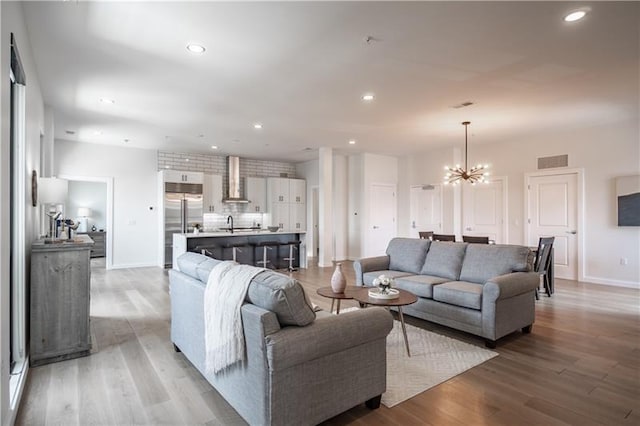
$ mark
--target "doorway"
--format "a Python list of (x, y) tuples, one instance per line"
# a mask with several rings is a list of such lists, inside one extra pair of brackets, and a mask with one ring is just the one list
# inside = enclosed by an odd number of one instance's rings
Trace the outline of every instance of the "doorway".
[(579, 251), (581, 234), (580, 207), (582, 198), (580, 188), (582, 188), (582, 171), (557, 171), (528, 174), (525, 180), (527, 197), (526, 240), (528, 245), (537, 246), (539, 238), (551, 236), (555, 238), (553, 247), (554, 255), (554, 273), (557, 278), (579, 280)]
[(371, 184), (370, 189), (369, 212), (369, 218), (368, 243), (365, 247), (365, 257), (376, 256), (385, 254), (389, 241), (396, 236), (397, 232), (396, 219), (397, 204), (396, 199), (396, 185), (384, 184)]
[(69, 180), (69, 193), (66, 205), (68, 216), (74, 220), (81, 219), (81, 224), (86, 224), (85, 232), (93, 232), (94, 226), (98, 240), (104, 239), (104, 247), (105, 269), (112, 269), (113, 265), (113, 177), (95, 177), (62, 175), (58, 177)]
[(441, 233), (442, 229), (442, 186), (438, 184), (436, 185), (428, 184), (430, 185), (415, 185), (410, 187), (410, 217), (409, 236), (412, 238), (419, 238), (419, 231), (430, 231), (436, 233)]
[(474, 185), (463, 185), (462, 217), (463, 221), (463, 235), (474, 236), (488, 236), (489, 240), (501, 245), (508, 241), (507, 230), (505, 219), (507, 217), (507, 190), (506, 177), (494, 177), (487, 183), (481, 183)]

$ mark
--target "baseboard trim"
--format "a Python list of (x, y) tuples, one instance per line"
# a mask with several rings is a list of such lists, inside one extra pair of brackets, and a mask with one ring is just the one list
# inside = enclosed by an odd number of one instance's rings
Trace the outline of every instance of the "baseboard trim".
[[(24, 361), (24, 365), (21, 372), (10, 376), (10, 389), (11, 398), (9, 402), (9, 411), (8, 415), (9, 425), (13, 425), (16, 419), (23, 393), (30, 370), (29, 357), (27, 356)], [(13, 382), (14, 379), (17, 382)]]
[(604, 285), (627, 288), (640, 289), (640, 283), (631, 281), (617, 280), (602, 278), (588, 276), (584, 276), (584, 281), (590, 283)]
[(161, 267), (154, 263), (141, 263), (137, 264), (113, 264), (110, 269), (122, 269), (133, 268), (154, 267)]

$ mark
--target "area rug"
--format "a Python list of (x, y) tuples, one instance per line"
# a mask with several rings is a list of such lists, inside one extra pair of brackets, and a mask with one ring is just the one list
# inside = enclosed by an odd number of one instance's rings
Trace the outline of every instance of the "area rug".
[[(393, 329), (387, 338), (387, 390), (382, 397), (382, 404), (390, 408), (414, 396), (448, 380), (498, 355), (498, 353), (444, 336), (407, 324), (406, 325), (411, 357), (407, 356), (400, 322), (395, 319)], [(344, 312), (358, 308), (344, 309)]]

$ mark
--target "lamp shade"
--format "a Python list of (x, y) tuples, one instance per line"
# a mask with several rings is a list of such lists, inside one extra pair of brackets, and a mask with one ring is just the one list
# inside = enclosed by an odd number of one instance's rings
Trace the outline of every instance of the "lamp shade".
[(79, 209), (78, 207), (77, 216), (80, 217), (90, 217), (91, 215), (91, 209), (84, 207), (80, 207)]
[(54, 204), (63, 203), (66, 201), (68, 190), (68, 180), (51, 177), (46, 178), (38, 178), (38, 184), (39, 192), (38, 201), (42, 204)]

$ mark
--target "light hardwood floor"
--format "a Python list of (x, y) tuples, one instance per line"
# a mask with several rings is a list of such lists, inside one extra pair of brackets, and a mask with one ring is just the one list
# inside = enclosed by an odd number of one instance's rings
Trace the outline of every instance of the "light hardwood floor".
[[(530, 335), (517, 333), (501, 340), (496, 348), (499, 356), (391, 409), (384, 407), (372, 411), (361, 405), (326, 422), (330, 425), (467, 425), (640, 424), (640, 291), (558, 280), (553, 298), (542, 296), (536, 305), (536, 322)], [(52, 364), (31, 369), (17, 420), (17, 425), (68, 425), (181, 424), (242, 425), (244, 421), (180, 354), (173, 351), (169, 330), (170, 315), (167, 273), (159, 268), (143, 268), (106, 271), (100, 258), (92, 260), (91, 319), (93, 348), (91, 356)], [(293, 274), (301, 281), (313, 302), (328, 310), (329, 300), (316, 295), (316, 289), (329, 283), (333, 269), (312, 267)], [(479, 338), (406, 316), (413, 325), (479, 345), (484, 342)], [(352, 265), (347, 261), (343, 268), (350, 283), (354, 281)], [(353, 301), (343, 301), (343, 307), (356, 306)]]

